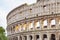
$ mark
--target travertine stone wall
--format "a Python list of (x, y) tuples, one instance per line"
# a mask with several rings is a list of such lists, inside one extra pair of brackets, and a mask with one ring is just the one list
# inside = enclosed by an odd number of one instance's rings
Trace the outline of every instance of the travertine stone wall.
[[(55, 2), (57, 1), (53, 2), (47, 1), (49, 2), (46, 2), (42, 3), (44, 2), (41, 3), (39, 2), (33, 5), (31, 5), (23, 4), (22, 6), (15, 9), (11, 12), (8, 14), (11, 14), (7, 17), (8, 21), (8, 25), (17, 21), (25, 19), (25, 16), (27, 18), (36, 17), (37, 13), (39, 15), (37, 16), (45, 15), (49, 15), (53, 13), (54, 14), (58, 13), (59, 15), (60, 11), (60, 2)], [(24, 5), (24, 6), (23, 7), (23, 5)]]
[[(9, 40), (56, 40), (60, 40), (59, 37), (60, 39), (60, 0), (36, 0), (38, 1), (34, 4), (30, 5), (24, 4), (18, 7), (17, 7), (10, 12), (9, 13), (7, 16), (7, 32)], [(36, 26), (39, 24), (39, 25), (37, 28)], [(48, 25), (44, 25), (46, 23)], [(48, 20), (46, 21), (44, 20)], [(45, 21), (45, 23), (43, 22)], [(52, 21), (53, 21), (53, 22), (52, 23)], [(38, 23), (38, 24), (37, 25), (37, 23)], [(31, 27), (32, 26), (34, 27)], [(38, 36), (38, 37), (37, 38), (37, 36)], [(44, 38), (44, 36), (45, 36), (45, 37)], [(31, 37), (33, 38), (30, 38)], [(53, 38), (54, 36), (54, 39)]]

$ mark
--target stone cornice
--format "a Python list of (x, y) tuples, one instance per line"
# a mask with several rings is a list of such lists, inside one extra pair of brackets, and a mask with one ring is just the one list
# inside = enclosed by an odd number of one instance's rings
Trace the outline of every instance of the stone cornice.
[(27, 3), (23, 4), (13, 9), (8, 13), (7, 17), (7, 19), (9, 15), (13, 12), (19, 8), (26, 6), (29, 6), (26, 4)]
[(36, 20), (39, 20), (44, 19), (42, 20), (52, 18), (56, 18), (60, 17), (60, 13), (58, 14), (56, 14), (46, 15), (35, 17), (23, 19), (15, 22), (8, 25), (7, 27), (10, 25), (16, 25), (21, 23), (28, 22)]

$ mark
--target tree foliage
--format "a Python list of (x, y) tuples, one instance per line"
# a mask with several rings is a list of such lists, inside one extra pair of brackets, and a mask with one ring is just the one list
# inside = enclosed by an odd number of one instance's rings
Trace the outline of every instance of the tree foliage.
[(0, 29), (0, 33), (4, 33), (5, 31), (1, 26)]
[(7, 40), (7, 37), (5, 35), (5, 31), (3, 27), (0, 27), (0, 40)]

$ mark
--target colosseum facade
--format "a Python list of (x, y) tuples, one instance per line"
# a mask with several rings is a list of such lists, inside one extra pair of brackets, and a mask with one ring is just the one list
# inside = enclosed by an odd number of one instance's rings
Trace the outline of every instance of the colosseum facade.
[(7, 35), (9, 40), (60, 40), (60, 0), (37, 0), (37, 2), (33, 4), (29, 5), (27, 4), (23, 4), (17, 7), (11, 11), (9, 13), (7, 16)]

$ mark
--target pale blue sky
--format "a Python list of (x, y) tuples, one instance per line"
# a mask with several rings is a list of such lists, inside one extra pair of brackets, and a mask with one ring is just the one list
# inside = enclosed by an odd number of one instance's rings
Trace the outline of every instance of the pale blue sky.
[(16, 7), (22, 4), (27, 3), (29, 4), (34, 3), (37, 1), (35, 0), (0, 0), (0, 26), (3, 26), (5, 29), (7, 25), (6, 21), (6, 17), (9, 12)]

